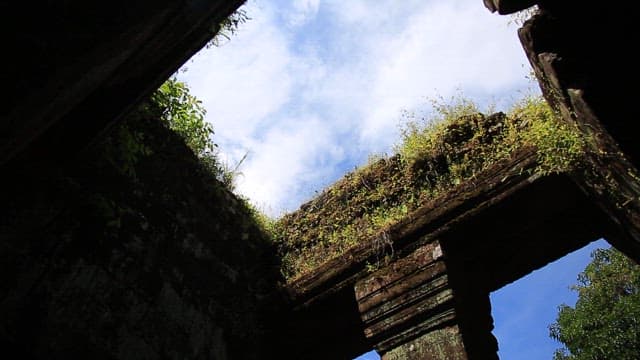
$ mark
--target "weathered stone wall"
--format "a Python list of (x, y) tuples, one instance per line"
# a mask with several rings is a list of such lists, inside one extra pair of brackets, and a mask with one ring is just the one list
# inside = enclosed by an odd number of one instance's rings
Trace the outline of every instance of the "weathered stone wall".
[[(632, 43), (636, 35), (632, 28), (635, 15), (632, 3), (622, 3), (615, 6), (604, 6), (598, 2), (558, 1), (539, 0), (539, 11), (519, 29), (520, 39), (547, 101), (560, 111), (565, 122), (576, 124), (587, 140), (588, 150), (586, 154), (590, 167), (587, 171), (573, 176), (577, 184), (618, 224), (619, 235), (612, 236), (609, 241), (636, 261), (640, 261), (640, 174), (638, 170), (640, 155), (640, 143), (636, 138), (635, 110), (636, 94), (627, 90), (633, 86), (630, 75), (635, 69), (633, 57), (625, 55), (625, 42), (617, 40), (623, 37), (627, 43)], [(516, 8), (519, 1), (497, 1), (498, 5), (512, 3), (509, 7)]]
[(137, 119), (115, 129), (109, 137), (60, 166), (38, 163), (24, 163), (3, 174), (3, 185), (0, 189), (0, 338), (5, 352), (9, 349), (21, 358), (172, 359), (264, 359), (267, 315), (279, 310), (273, 296), (277, 279), (277, 265), (268, 240), (243, 203), (206, 172), (180, 138), (153, 119)]
[[(221, 22), (242, 4), (245, 0), (120, 0), (105, 2), (90, 2), (77, 0), (47, 2), (8, 1), (0, 4), (0, 31), (3, 45), (2, 80), (7, 89), (0, 112), (0, 166), (9, 162), (19, 162), (31, 157), (47, 158), (55, 161), (85, 145), (109, 125), (117, 121), (143, 98), (157, 88), (173, 73), (215, 35)], [(66, 136), (72, 128), (75, 136)]]

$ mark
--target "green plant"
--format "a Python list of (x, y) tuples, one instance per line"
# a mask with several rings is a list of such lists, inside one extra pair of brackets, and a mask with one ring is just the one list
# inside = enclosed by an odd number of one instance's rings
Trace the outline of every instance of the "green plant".
[(425, 116), (419, 116), (414, 112), (404, 112), (400, 130), (401, 138), (400, 143), (396, 145), (395, 151), (403, 157), (406, 161), (414, 162), (435, 152), (443, 150), (442, 146), (446, 145), (443, 141), (443, 133), (447, 131), (447, 125), (457, 120), (466, 116), (474, 116), (480, 112), (477, 105), (472, 101), (458, 94), (448, 99), (438, 98), (430, 100), (432, 111)]
[(114, 129), (114, 131), (108, 136), (104, 140), (107, 145), (103, 147), (104, 157), (117, 169), (124, 175), (133, 180), (137, 179), (136, 166), (140, 160), (144, 157), (152, 154), (152, 150), (146, 145), (144, 139), (145, 135), (141, 132), (132, 128), (128, 122), (125, 121)]
[(235, 35), (238, 31), (240, 26), (244, 23), (250, 19), (244, 9), (238, 9), (220, 23), (218, 32), (215, 35), (206, 45), (207, 48), (214, 46), (221, 46), (223, 43), (223, 39), (230, 40), (231, 36)]
[(159, 118), (183, 138), (188, 146), (193, 150), (196, 155), (201, 156), (215, 151), (216, 145), (212, 142), (210, 137), (214, 132), (211, 124), (205, 121), (205, 117), (206, 111), (202, 105), (202, 102), (190, 93), (186, 83), (178, 81), (174, 76), (162, 84), (158, 90), (154, 92), (151, 97), (151, 101), (158, 111)]
[(575, 126), (559, 121), (559, 116), (543, 99), (534, 97), (526, 97), (514, 106), (508, 115), (512, 118), (528, 122), (523, 127), (525, 131), (517, 131), (511, 135), (516, 137), (513, 141), (536, 147), (539, 163), (537, 170), (544, 174), (568, 171), (582, 161), (586, 145), (584, 137)]
[(556, 322), (549, 327), (551, 337), (561, 342), (565, 346), (555, 352), (554, 359), (559, 360), (603, 359), (636, 359), (640, 351), (640, 267), (616, 249), (598, 249), (591, 254), (592, 261), (578, 277), (578, 284), (571, 288), (578, 293), (578, 300), (573, 308), (565, 304), (559, 306)]
[(225, 186), (230, 190), (234, 189), (236, 176), (240, 173), (238, 169), (244, 158), (233, 168), (222, 162), (218, 156), (218, 148), (212, 139), (214, 133), (212, 125), (205, 120), (206, 111), (203, 106), (201, 101), (191, 94), (187, 85), (173, 77), (162, 84), (159, 89), (154, 92), (150, 98), (139, 107), (137, 116), (142, 116), (158, 119), (163, 122), (171, 129), (181, 136), (185, 143), (199, 159), (202, 166)]

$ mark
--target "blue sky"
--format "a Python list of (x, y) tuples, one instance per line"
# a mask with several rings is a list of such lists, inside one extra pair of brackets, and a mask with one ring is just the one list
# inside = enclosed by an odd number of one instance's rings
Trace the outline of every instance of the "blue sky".
[(492, 311), (495, 327), (493, 333), (499, 341), (499, 352), (501, 360), (515, 359), (528, 360), (551, 359), (553, 352), (561, 345), (548, 337), (548, 325), (554, 322), (557, 314), (557, 306), (564, 303), (574, 307), (577, 297), (577, 293), (568, 289), (569, 286), (577, 283), (577, 274), (582, 271), (590, 261), (590, 253), (598, 248), (610, 248), (609, 244), (603, 240), (598, 240), (566, 256), (491, 294)]
[(402, 110), (424, 109), (429, 99), (439, 95), (447, 98), (459, 90), (481, 103), (497, 102), (499, 106), (510, 103), (532, 85), (525, 78), (528, 72), (527, 61), (517, 39), (515, 26), (507, 26), (508, 18), (492, 14), (485, 9), (480, 0), (450, 1), (398, 0), (314, 0), (262, 1), (250, 0), (245, 7), (251, 18), (230, 41), (221, 47), (204, 50), (185, 65), (188, 70), (180, 75), (203, 102), (216, 132), (214, 139), (220, 145), (222, 157), (233, 165), (248, 152), (237, 189), (272, 216), (292, 210), (356, 166), (363, 164), (371, 153), (390, 153), (398, 137), (398, 126)]
[[(279, 0), (265, 1), (249, 0), (244, 8), (251, 19), (224, 45), (203, 50), (187, 63), (178, 77), (188, 83), (193, 94), (202, 100), (215, 131), (214, 140), (219, 146), (222, 160), (233, 166), (247, 153), (237, 184), (238, 191), (272, 217), (291, 211), (348, 172), (365, 163), (370, 154), (390, 154), (397, 139), (402, 110), (428, 111), (428, 100), (438, 96), (447, 98), (460, 92), (482, 105), (494, 103), (498, 110), (505, 110), (524, 93), (539, 90), (526, 79), (530, 68), (516, 35), (516, 26), (508, 24), (510, 18), (493, 14), (485, 9), (481, 0), (434, 1), (418, 0)], [(517, 283), (492, 296), (502, 359), (523, 359), (532, 354), (531, 359), (550, 358), (555, 345), (547, 337), (546, 327), (553, 319), (556, 306), (572, 296), (567, 287), (588, 261), (588, 251), (550, 273), (543, 272), (531, 282)], [(547, 306), (551, 318), (540, 316), (538, 306)], [(534, 324), (543, 335), (533, 342)]]

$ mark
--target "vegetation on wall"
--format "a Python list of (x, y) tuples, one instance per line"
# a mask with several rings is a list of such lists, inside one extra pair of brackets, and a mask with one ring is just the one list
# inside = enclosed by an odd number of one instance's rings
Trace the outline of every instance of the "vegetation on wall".
[(283, 261), (283, 274), (291, 281), (311, 271), (324, 262), (340, 256), (355, 245), (380, 233), (432, 199), (466, 181), (471, 181), (478, 174), (497, 162), (511, 157), (515, 152), (527, 148), (535, 149), (539, 163), (534, 171), (541, 174), (569, 171), (579, 164), (583, 154), (584, 142), (576, 130), (557, 121), (556, 114), (540, 97), (529, 97), (516, 104), (508, 114), (498, 113), (487, 116), (481, 114), (474, 103), (461, 97), (457, 97), (449, 101), (439, 100), (433, 102), (434, 113), (424, 116), (407, 113), (402, 130), (402, 138), (393, 156), (379, 158), (347, 175), (296, 212), (284, 216), (273, 227)]
[(238, 9), (224, 20), (222, 22), (220, 25), (220, 29), (213, 38), (206, 46), (208, 48), (212, 46), (221, 46), (225, 40), (228, 41), (234, 35), (238, 32), (240, 26), (250, 19), (244, 9)]
[[(141, 118), (157, 119), (177, 133), (198, 158), (204, 167), (230, 190), (234, 188), (234, 182), (240, 163), (233, 167), (219, 160), (217, 145), (211, 140), (214, 133), (213, 126), (205, 120), (206, 110), (203, 106), (201, 101), (191, 94), (186, 83), (179, 81), (173, 76), (166, 81), (143, 102), (132, 115), (117, 128), (112, 138), (112, 150), (107, 156), (124, 171), (130, 178), (135, 178), (134, 166), (142, 156), (149, 155), (151, 150), (144, 145), (145, 134), (134, 130), (129, 122)], [(207, 46), (220, 46), (222, 39), (230, 40), (231, 36), (236, 34), (240, 25), (250, 19), (242, 8), (237, 10), (221, 22), (217, 31)]]
[(578, 277), (578, 284), (571, 288), (579, 294), (574, 308), (564, 304), (559, 307), (556, 322), (550, 326), (550, 336), (563, 344), (563, 348), (556, 350), (553, 359), (560, 360), (604, 359), (636, 359), (640, 351), (640, 266), (615, 249), (598, 249), (591, 254), (592, 261)]
[(173, 77), (165, 82), (151, 97), (146, 107), (146, 111), (150, 110), (153, 115), (182, 137), (187, 145), (200, 160), (201, 164), (230, 190), (234, 189), (234, 178), (238, 168), (232, 169), (224, 163), (219, 160), (217, 146), (212, 139), (214, 132), (212, 125), (205, 120), (206, 111), (199, 100), (190, 93), (186, 84)]
[(157, 111), (156, 115), (183, 138), (188, 146), (193, 150), (196, 155), (200, 156), (215, 151), (215, 144), (211, 141), (210, 136), (214, 133), (212, 125), (204, 120), (206, 112), (200, 100), (191, 95), (186, 84), (173, 77), (162, 84), (158, 90), (153, 93), (150, 101), (151, 105), (157, 107)]
[(204, 119), (206, 112), (200, 100), (191, 95), (186, 84), (172, 77), (164, 83), (125, 120), (117, 126), (107, 141), (112, 142), (106, 157), (124, 173), (132, 179), (136, 178), (135, 169), (136, 165), (143, 157), (151, 154), (152, 150), (145, 145), (146, 134), (132, 124), (143, 119), (151, 119), (161, 122), (180, 136), (186, 144), (198, 158), (202, 166), (229, 189), (233, 189), (234, 172), (219, 160), (217, 146), (213, 141), (212, 137), (214, 133), (212, 125)]

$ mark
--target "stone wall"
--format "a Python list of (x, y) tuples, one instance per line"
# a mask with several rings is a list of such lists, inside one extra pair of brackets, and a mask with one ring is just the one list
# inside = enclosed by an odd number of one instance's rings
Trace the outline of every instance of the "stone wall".
[[(636, 261), (640, 261), (640, 173), (638, 169), (640, 162), (640, 147), (635, 135), (635, 92), (626, 90), (634, 87), (631, 77), (635, 67), (633, 57), (625, 54), (625, 43), (634, 43), (635, 33), (632, 28), (635, 21), (633, 5), (624, 2), (611, 7), (597, 2), (561, 1), (537, 0), (538, 10), (518, 31), (521, 42), (547, 101), (560, 112), (564, 121), (577, 126), (587, 140), (586, 160), (590, 163), (590, 170), (574, 175), (575, 182), (619, 225), (619, 234), (609, 239), (614, 245)], [(535, 1), (493, 0), (494, 10), (505, 12), (532, 5)]]
[(0, 337), (4, 349), (10, 349), (21, 358), (172, 359), (264, 359), (268, 316), (278, 310), (274, 293), (278, 279), (277, 264), (268, 239), (245, 205), (204, 170), (182, 140), (156, 120), (139, 118), (127, 121), (100, 142), (59, 166), (34, 162), (21, 164), (7, 172), (0, 191)]
[[(34, 157), (56, 161), (73, 153), (96, 137), (108, 126), (120, 119), (143, 98), (159, 87), (162, 83), (216, 34), (220, 23), (242, 4), (245, 0), (120, 0), (105, 2), (89, 2), (78, 0), (35, 2), (12, 1), (0, 3), (0, 30), (3, 46), (2, 81), (9, 89), (3, 99), (3, 105), (0, 111), (0, 166)], [(67, 136), (72, 128), (75, 136)]]

